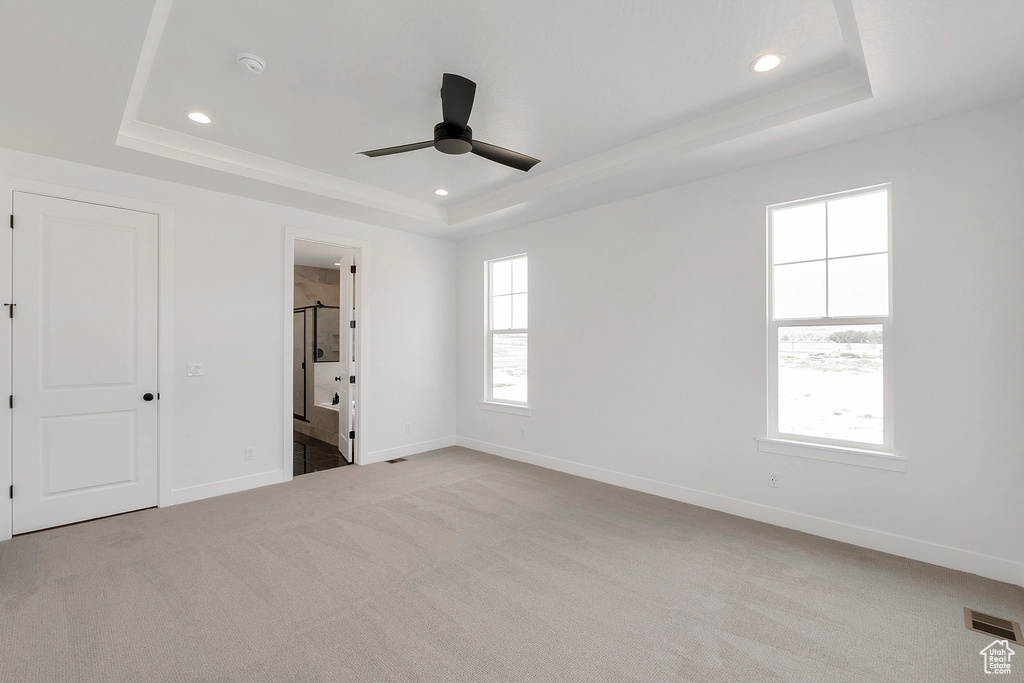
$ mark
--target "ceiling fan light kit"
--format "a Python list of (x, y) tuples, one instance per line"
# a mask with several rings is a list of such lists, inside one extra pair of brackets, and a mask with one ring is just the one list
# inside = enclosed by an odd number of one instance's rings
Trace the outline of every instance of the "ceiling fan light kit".
[(476, 83), (456, 74), (444, 73), (441, 91), (443, 121), (434, 126), (434, 140), (360, 152), (369, 157), (385, 156), (432, 147), (443, 153), (453, 155), (472, 153), (494, 162), (527, 172), (540, 161), (531, 156), (472, 139), (472, 129), (467, 125), (475, 97)]

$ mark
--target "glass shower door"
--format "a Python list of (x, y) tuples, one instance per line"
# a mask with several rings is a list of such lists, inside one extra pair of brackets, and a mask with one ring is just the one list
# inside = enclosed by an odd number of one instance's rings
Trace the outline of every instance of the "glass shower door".
[(306, 309), (294, 311), (293, 316), (293, 414), (296, 418), (307, 420), (306, 398), (307, 394), (306, 377)]

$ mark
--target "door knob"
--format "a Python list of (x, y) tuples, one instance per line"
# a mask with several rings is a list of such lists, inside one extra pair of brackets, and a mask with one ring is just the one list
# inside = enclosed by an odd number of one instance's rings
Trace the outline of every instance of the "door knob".
[(143, 397), (144, 401), (152, 401), (154, 398), (154, 394), (150, 393), (146, 393)]

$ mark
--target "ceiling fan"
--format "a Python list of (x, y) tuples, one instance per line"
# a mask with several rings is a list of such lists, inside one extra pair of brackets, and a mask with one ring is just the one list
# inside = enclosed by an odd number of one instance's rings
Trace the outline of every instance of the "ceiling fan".
[(541, 160), (517, 152), (473, 139), (472, 130), (467, 124), (472, 110), (476, 87), (474, 82), (457, 74), (443, 73), (441, 93), (443, 121), (435, 126), (433, 140), (361, 152), (370, 158), (407, 152), (432, 147), (443, 153), (456, 155), (470, 152), (491, 161), (524, 171), (528, 171)]

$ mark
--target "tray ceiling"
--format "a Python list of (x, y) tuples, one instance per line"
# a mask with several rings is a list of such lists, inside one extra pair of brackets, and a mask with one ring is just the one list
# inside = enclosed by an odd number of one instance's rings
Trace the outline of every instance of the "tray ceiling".
[[(0, 59), (11, 67), (0, 72), (0, 147), (243, 196), (343, 218), (456, 240), (640, 194), (1024, 96), (1024, 5), (1020, 0), (789, 0), (771, 3), (749, 0), (534, 1), (442, 0), (424, 10), (420, 3), (238, 0), (92, 0), (87, 3), (0, 3)], [(471, 124), (478, 139), (520, 150), (544, 161), (526, 174), (471, 156), (448, 157), (430, 149), (376, 160), (355, 155), (360, 150), (427, 139), (440, 116), (439, 86), (444, 70), (466, 75), (480, 84)], [(750, 61), (769, 50), (786, 55), (780, 68), (765, 75), (750, 72)], [(245, 73), (234, 61), (238, 52), (255, 52), (268, 62), (261, 77)], [(204, 128), (184, 118), (192, 109), (208, 110), (214, 121)], [(437, 186), (450, 190), (446, 198), (433, 195)]]
[[(160, 0), (156, 6), (118, 140), (118, 144), (345, 200), (447, 226), (479, 218), (606, 175), (671, 147), (697, 148), (870, 96), (853, 14), (845, 0), (795, 0), (783, 4), (741, 0), (711, 3), (587, 1), (556, 3), (534, 0), (511, 3), (464, 0), (428, 5), (389, 0), (359, 5), (329, 2)], [(540, 157), (543, 162), (527, 175), (472, 156), (447, 156), (430, 149), (375, 160), (358, 155), (359, 150), (428, 140), (441, 116), (438, 89), (444, 71), (459, 73), (479, 83), (471, 124), (476, 138)], [(784, 66), (771, 73), (754, 73), (749, 63), (767, 51), (785, 54)], [(241, 52), (257, 53), (268, 65), (258, 77), (240, 68), (234, 57)], [(196, 109), (212, 116), (212, 125), (193, 124), (185, 114)], [(443, 200), (433, 194), (441, 186), (450, 192)]]

